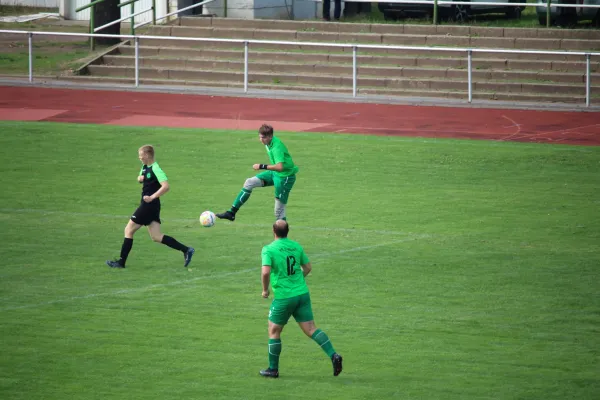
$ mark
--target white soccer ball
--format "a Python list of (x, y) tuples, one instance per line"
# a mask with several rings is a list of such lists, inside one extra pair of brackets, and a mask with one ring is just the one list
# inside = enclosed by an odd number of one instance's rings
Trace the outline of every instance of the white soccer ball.
[(212, 227), (215, 223), (216, 217), (214, 213), (210, 211), (205, 211), (201, 213), (199, 220), (202, 226), (207, 227)]

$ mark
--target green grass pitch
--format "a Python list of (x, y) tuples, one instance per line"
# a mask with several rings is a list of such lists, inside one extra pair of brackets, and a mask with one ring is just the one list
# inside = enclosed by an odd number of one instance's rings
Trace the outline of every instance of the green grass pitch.
[[(444, 399), (598, 399), (600, 388), (600, 147), (279, 132), (301, 170), (288, 207), (291, 237), (303, 244), (314, 266), (308, 279), (316, 321), (344, 357), (344, 372), (334, 379), (327, 355), (291, 321), (284, 331), (279, 380), (265, 380), (257, 372), (267, 366), (267, 317), (269, 301), (260, 297), (260, 249), (272, 240), (273, 188), (256, 189), (233, 223), (219, 220), (213, 228), (201, 228), (197, 218), (204, 209), (220, 212), (228, 208), (247, 177), (255, 175), (250, 165), (268, 160), (256, 132), (121, 127), (67, 124), (1, 122), (0, 145), (2, 188), (0, 195), (0, 332), (2, 339), (0, 370), (0, 399), (38, 399)], [(111, 270), (103, 262), (118, 255), (124, 227), (139, 201), (137, 148), (147, 143), (156, 145), (158, 162), (168, 175), (172, 190), (163, 199), (163, 232), (198, 250), (187, 272), (181, 253), (152, 242), (144, 229), (137, 232), (126, 270)]]

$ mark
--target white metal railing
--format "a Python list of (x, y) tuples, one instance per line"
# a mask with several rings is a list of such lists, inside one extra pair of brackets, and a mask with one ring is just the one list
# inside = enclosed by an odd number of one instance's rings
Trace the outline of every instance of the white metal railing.
[(29, 58), (29, 83), (33, 82), (33, 36), (37, 35), (92, 37), (98, 37), (128, 39), (133, 39), (135, 48), (135, 87), (139, 87), (139, 40), (168, 40), (202, 42), (222, 42), (244, 44), (244, 93), (248, 93), (248, 53), (250, 44), (285, 45), (294, 45), (320, 47), (352, 48), (352, 91), (353, 97), (357, 97), (357, 72), (358, 64), (357, 59), (358, 49), (403, 50), (414, 50), (438, 52), (445, 52), (466, 53), (468, 66), (467, 71), (468, 77), (467, 81), (468, 103), (472, 103), (472, 59), (473, 53), (477, 52), (511, 54), (531, 54), (584, 56), (586, 61), (585, 82), (586, 95), (585, 102), (588, 108), (591, 102), (591, 57), (600, 57), (600, 52), (564, 51), (530, 50), (499, 49), (485, 48), (461, 48), (417, 46), (381, 45), (367, 44), (312, 42), (231, 39), (213, 38), (178, 37), (168, 36), (95, 34), (81, 33), (53, 32), (37, 32), (13, 30), (0, 30), (0, 34), (4, 33), (17, 34), (24, 34), (28, 36)]
[[(90, 30), (94, 33), (98, 32), (108, 27), (122, 22), (130, 18), (131, 34), (135, 36), (135, 30), (140, 27), (150, 23), (151, 21), (154, 26), (157, 20), (161, 20), (173, 15), (215, 1), (216, 0), (206, 0), (186, 7), (167, 14), (156, 19), (156, 0), (152, 0), (152, 5), (145, 9), (134, 13), (134, 3), (138, 0), (129, 0), (119, 3), (117, 7), (123, 7), (129, 5), (131, 6), (130, 14), (119, 19), (114, 20), (99, 27), (95, 27), (95, 6), (104, 0), (93, 0), (88, 4), (80, 7), (75, 10), (77, 13), (85, 10), (91, 7), (90, 18)], [(140, 23), (136, 25), (134, 18), (149, 11), (152, 11), (152, 20), (150, 21)], [(95, 49), (94, 36), (91, 36), (90, 45), (92, 51)], [(226, 2), (225, 0), (224, 12), (226, 15)]]
[[(105, 28), (121, 22), (125, 20), (130, 19), (133, 21), (133, 17), (144, 13), (153, 10), (153, 6), (148, 8), (129, 15), (113, 21), (99, 27), (95, 28), (94, 27), (94, 32), (97, 32)], [(134, 25), (134, 29), (138, 27), (139, 25), (135, 26)], [(153, 21), (148, 21), (151, 22)]]
[[(212, 2), (216, 0), (206, 0), (186, 7), (167, 14), (161, 17), (157, 17), (155, 21), (158, 21), (169, 17), (176, 14), (195, 8), (199, 6), (207, 4)], [(148, 22), (143, 22), (135, 26), (136, 29), (149, 23), (153, 21), (146, 21)]]

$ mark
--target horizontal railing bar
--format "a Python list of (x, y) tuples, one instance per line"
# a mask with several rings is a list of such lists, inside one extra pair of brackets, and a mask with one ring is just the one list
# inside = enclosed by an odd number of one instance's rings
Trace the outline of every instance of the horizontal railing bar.
[(381, 45), (349, 43), (345, 44), (341, 43), (308, 42), (288, 41), (258, 40), (216, 38), (202, 38), (142, 35), (128, 35), (77, 33), (65, 32), (54, 32), (7, 30), (0, 30), (0, 33), (25, 34), (57, 36), (95, 37), (131, 39), (136, 38), (150, 40), (170, 40), (204, 42), (213, 42), (236, 43), (241, 45), (245, 43), (256, 44), (295, 45), (303, 46), (347, 48), (356, 47), (360, 49), (403, 50), (418, 50), (448, 52), (465, 52), (470, 50), (474, 52), (500, 53), (519, 54), (532, 54), (592, 56), (600, 56), (600, 52), (580, 51), (573, 51), (563, 50), (559, 51), (537, 50), (498, 49), (486, 48), (467, 48), (463, 47), (459, 48), (454, 47), (450, 48), (439, 47), (419, 46)]
[(201, 5), (204, 5), (212, 2), (216, 0), (205, 0), (205, 1), (180, 9), (177, 10), (167, 14), (165, 16), (158, 18), (157, 17), (157, 21), (179, 13), (197, 7)]
[[(189, 6), (175, 11), (158, 18), (156, 18), (156, 21), (158, 21), (166, 18), (172, 15), (177, 14), (181, 12), (186, 11), (193, 8), (215, 1), (216, 0), (206, 0), (206, 1)], [(152, 22), (153, 21), (145, 21), (147, 22), (142, 22), (134, 27), (136, 28), (146, 25)]]
[(32, 34), (46, 36), (44, 35), (65, 36), (88, 37), (112, 37), (121, 38), (119, 37), (130, 39), (135, 37), (135, 35), (124, 35), (106, 34), (96, 33), (92, 34), (88, 33), (83, 33), (61, 32), (55, 32), (33, 31), (7, 30), (0, 30), (0, 33), (10, 33), (17, 34), (21, 33), (25, 34), (32, 33)]
[(150, 8), (143, 10), (114, 21), (94, 29), (94, 33), (102, 29), (107, 27), (118, 23), (136, 16), (145, 12), (153, 10), (151, 6)]
[(128, 5), (132, 3), (134, 3), (139, 0), (129, 0), (123, 3), (120, 3), (119, 2), (118, 7), (122, 7)]
[(84, 10), (88, 8), (96, 5), (106, 0), (96, 0), (86, 5), (80, 7), (75, 10), (77, 12), (83, 11)]

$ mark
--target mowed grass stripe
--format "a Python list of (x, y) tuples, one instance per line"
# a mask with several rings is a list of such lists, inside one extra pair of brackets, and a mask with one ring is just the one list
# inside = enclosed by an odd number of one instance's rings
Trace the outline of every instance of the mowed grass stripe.
[[(51, 215), (55, 214), (72, 217), (92, 217), (107, 218), (123, 220), (128, 220), (130, 216), (126, 215), (99, 214), (79, 212), (79, 213), (64, 211), (51, 210), (33, 209), (22, 209), (0, 208), (0, 213), (15, 214), (24, 213), (28, 213), (44, 215)], [(356, 228), (317, 227), (311, 226), (296, 226), (295, 224), (294, 229), (300, 229), (320, 231), (347, 232), (366, 234), (399, 235), (411, 235), (420, 236), (408, 232), (385, 230), (376, 230)], [(248, 224), (236, 222), (235, 226), (248, 227), (267, 228), (273, 226), (270, 224)], [(184, 223), (195, 223), (197, 220), (193, 218), (173, 218), (169, 221)], [(227, 225), (228, 222), (221, 222)]]
[(46, 302), (37, 304), (30, 304), (18, 306), (12, 306), (0, 308), (0, 312), (20, 309), (41, 307), (54, 304), (89, 299), (102, 296), (117, 296), (123, 294), (129, 294), (137, 292), (146, 292), (154, 289), (186, 284), (192, 283), (199, 280), (210, 279), (219, 279), (234, 275), (248, 273), (254, 270), (252, 269), (248, 269), (240, 271), (219, 274), (209, 274), (201, 276), (198, 276), (185, 280), (176, 281), (162, 284), (157, 284), (139, 288), (134, 288), (117, 290), (113, 292), (103, 293), (91, 293), (83, 296), (60, 299), (50, 300)]
[[(125, 295), (138, 292), (148, 292), (154, 289), (182, 285), (188, 285), (198, 280), (215, 279), (217, 280), (240, 274), (246, 274), (254, 271), (255, 272), (259, 270), (259, 265), (258, 267), (218, 274), (207, 274), (200, 276), (195, 276), (188, 279), (136, 288), (120, 289), (112, 292), (100, 293), (92, 293), (80, 296), (76, 296), (68, 298), (48, 300), (42, 303), (0, 307), (0, 312), (29, 308), (41, 307), (59, 303), (90, 299), (101, 296), (114, 296)], [(334, 253), (318, 253), (311, 256), (311, 263), (317, 265), (325, 259), (335, 257), (342, 254), (358, 252), (407, 242), (413, 240), (417, 240), (417, 238), (412, 238), (368, 246), (364, 246), (340, 250)], [(1, 303), (5, 303), (9, 299), (3, 298)], [(193, 265), (187, 270), (192, 272)], [(217, 258), (227, 258), (222, 256)]]

